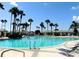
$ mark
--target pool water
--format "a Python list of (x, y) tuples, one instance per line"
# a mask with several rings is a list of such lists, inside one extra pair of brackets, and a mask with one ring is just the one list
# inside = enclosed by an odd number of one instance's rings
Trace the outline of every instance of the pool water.
[(63, 43), (67, 41), (78, 40), (79, 40), (78, 38), (62, 38), (50, 36), (28, 36), (26, 37), (25, 37), (21, 39), (14, 39), (4, 40), (0, 40), (0, 47), (9, 48), (36, 48), (45, 47), (52, 46), (56, 46)]

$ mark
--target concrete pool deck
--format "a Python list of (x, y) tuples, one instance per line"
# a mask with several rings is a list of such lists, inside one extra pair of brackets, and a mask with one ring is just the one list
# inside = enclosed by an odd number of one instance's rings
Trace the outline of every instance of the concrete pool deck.
[[(52, 47), (47, 47), (36, 49), (30, 49), (32, 50), (28, 49), (16, 49), (7, 51), (5, 50), (8, 50), (8, 48), (1, 48), (0, 51), (0, 56), (3, 51), (6, 51), (7, 52), (3, 53), (3, 57), (62, 57), (66, 57), (68, 56), (64, 53), (65, 52), (60, 50), (65, 49), (70, 49), (68, 47), (74, 46), (79, 40), (74, 41), (66, 42), (60, 45)], [(70, 55), (70, 57), (74, 57), (72, 56), (76, 57), (79, 57), (79, 54), (73, 54), (75, 55)], [(22, 51), (26, 54), (23, 56), (23, 53), (22, 52), (18, 52), (20, 51)], [(19, 50), (17, 51), (14, 50)], [(72, 44), (72, 42), (73, 42), (73, 43)]]

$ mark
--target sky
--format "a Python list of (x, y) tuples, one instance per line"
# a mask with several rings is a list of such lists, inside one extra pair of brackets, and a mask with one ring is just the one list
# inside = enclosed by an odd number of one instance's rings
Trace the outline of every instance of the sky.
[[(41, 22), (44, 22), (45, 28), (46, 26), (45, 20), (48, 19), (53, 23), (57, 23), (59, 25), (58, 28), (60, 30), (68, 30), (70, 26), (70, 25), (72, 22), (74, 20), (78, 22), (79, 22), (79, 2), (3, 2), (5, 3), (2, 2), (4, 5), (5, 10), (1, 10), (0, 8), (0, 21), (2, 19), (6, 19), (8, 21), (6, 25), (7, 25), (6, 28), (8, 30), (10, 30), (10, 26), (11, 14), (8, 12), (12, 7), (17, 6), (19, 9), (23, 10), (26, 15), (27, 16), (23, 16), (22, 22), (28, 22), (28, 19), (32, 18), (33, 19), (32, 28), (33, 32), (36, 28), (37, 25), (38, 27)], [(50, 26), (49, 29), (50, 31)], [(1, 24), (0, 26), (1, 28)]]

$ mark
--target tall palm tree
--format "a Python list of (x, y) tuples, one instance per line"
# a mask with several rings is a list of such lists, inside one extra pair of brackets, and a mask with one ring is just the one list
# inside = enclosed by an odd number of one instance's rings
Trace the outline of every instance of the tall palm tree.
[(52, 23), (50, 23), (51, 31), (51, 35), (52, 33), (52, 26), (54, 26), (54, 24)]
[(18, 17), (16, 20), (17, 28), (17, 32), (18, 30), (18, 25), (20, 20), (19, 19)]
[(6, 26), (7, 20), (4, 20), (4, 28), (6, 28)]
[(25, 27), (25, 31), (27, 31), (27, 27), (30, 25), (26, 22), (24, 23)]
[[(14, 17), (13, 24), (14, 22), (13, 27), (13, 32), (16, 32), (16, 24), (15, 26), (16, 21), (16, 17), (17, 17), (19, 13), (19, 9), (16, 7), (14, 7), (9, 10), (9, 11), (11, 14), (11, 18), (13, 14), (14, 16)], [(12, 18), (11, 19), (12, 21)]]
[(72, 24), (71, 24), (69, 29), (73, 29), (74, 36), (75, 35), (79, 34), (78, 33), (78, 30), (77, 30), (79, 27), (79, 23), (78, 23), (74, 21), (72, 21)]
[(11, 8), (9, 11), (11, 14), (10, 26), (10, 33), (11, 31), (12, 20), (13, 10)]
[(1, 2), (0, 4), (0, 8), (4, 10), (3, 4)]
[(31, 25), (33, 21), (31, 18), (27, 21), (31, 23), (29, 24), (30, 26), (30, 30), (28, 31), (31, 31)]
[(56, 23), (54, 24), (55, 28), (55, 32), (57, 30), (58, 24)]
[(27, 27), (30, 25), (26, 22), (24, 23), (19, 23), (18, 26), (22, 26), (22, 29), (26, 28), (25, 29), (25, 31), (27, 31)]
[(6, 29), (6, 26), (7, 20), (4, 20), (4, 36), (6, 36), (6, 31), (5, 33)]
[[(24, 23), (20, 23), (17, 25), (19, 27), (19, 31), (21, 34), (20, 28), (21, 30), (22, 29), (24, 25)], [(22, 27), (22, 28), (21, 28), (21, 27)]]
[(4, 20), (1, 20), (2, 24), (1, 29), (3, 29), (3, 26)]
[[(20, 24), (22, 21), (22, 17), (26, 15), (25, 14), (23, 10), (21, 10), (19, 11), (20, 19)], [(20, 28), (19, 26), (19, 30), (20, 32)]]
[(48, 26), (50, 22), (50, 20), (49, 19), (45, 20), (45, 21), (47, 25), (47, 32), (48, 30)]
[(19, 11), (20, 19), (20, 24), (22, 21), (22, 17), (26, 15), (25, 14), (23, 10), (21, 10)]
[(43, 31), (43, 27), (45, 29), (44, 23), (42, 22), (40, 23), (41, 31), (42, 33)]

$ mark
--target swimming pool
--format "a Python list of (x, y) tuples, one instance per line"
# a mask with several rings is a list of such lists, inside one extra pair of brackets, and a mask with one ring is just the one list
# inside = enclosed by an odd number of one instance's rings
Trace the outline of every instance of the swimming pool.
[(55, 46), (63, 43), (67, 41), (78, 40), (79, 40), (78, 38), (62, 38), (50, 36), (27, 36), (29, 37), (25, 37), (21, 39), (16, 39), (2, 40), (0, 42), (0, 47), (9, 48), (37, 48), (42, 47)]

